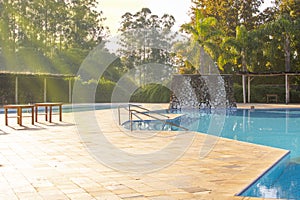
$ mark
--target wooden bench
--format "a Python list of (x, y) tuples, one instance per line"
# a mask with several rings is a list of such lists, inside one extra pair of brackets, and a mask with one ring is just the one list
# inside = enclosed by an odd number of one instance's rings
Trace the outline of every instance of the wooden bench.
[(278, 95), (276, 94), (266, 94), (267, 99), (267, 103), (275, 102), (276, 104), (278, 101)]
[[(31, 110), (31, 116), (28, 116), (32, 118), (32, 125), (34, 125), (34, 105), (28, 104), (13, 104), (11, 105), (4, 105), (5, 117), (5, 124), (8, 125), (8, 118), (17, 118), (17, 122), (21, 127), (22, 125), (22, 118), (24, 117), (28, 117), (22, 115), (23, 111), (23, 109), (27, 109)], [(17, 111), (17, 116), (15, 117), (9, 117), (8, 114), (8, 110), (10, 109), (16, 109)]]
[[(62, 105), (64, 104), (60, 103), (52, 103), (48, 102), (50, 103), (36, 103), (34, 104), (35, 108), (35, 116), (36, 114), (35, 119), (37, 123), (38, 121), (38, 114), (39, 116), (38, 109), (40, 107), (44, 107), (45, 111), (46, 112), (42, 115), (45, 115), (45, 120), (48, 121), (48, 118), (50, 123), (52, 122), (53, 109), (51, 108), (56, 107), (58, 107), (59, 111), (58, 113), (59, 115), (59, 121), (62, 121)], [(48, 111), (49, 108), (49, 113)], [(48, 117), (49, 114), (49, 119)]]

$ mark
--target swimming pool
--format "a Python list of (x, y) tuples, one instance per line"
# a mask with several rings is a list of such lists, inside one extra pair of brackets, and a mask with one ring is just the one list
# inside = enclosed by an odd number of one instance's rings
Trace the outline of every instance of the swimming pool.
[[(284, 167), (278, 167), (283, 170), (274, 169), (277, 173), (267, 174), (242, 193), (239, 195), (248, 196), (270, 198), (300, 199), (300, 109), (260, 109), (254, 110), (242, 109), (221, 111), (215, 110), (192, 110), (170, 111), (170, 112), (183, 114), (182, 116), (171, 121), (190, 130), (210, 134), (217, 135), (221, 137), (263, 145), (285, 149), (291, 151), (287, 162), (285, 162)], [(176, 127), (173, 127), (152, 121), (145, 121), (144, 123), (136, 122), (134, 128), (144, 129), (169, 130), (180, 130)], [(223, 114), (224, 123), (217, 133), (211, 128), (213, 119), (219, 117)]]

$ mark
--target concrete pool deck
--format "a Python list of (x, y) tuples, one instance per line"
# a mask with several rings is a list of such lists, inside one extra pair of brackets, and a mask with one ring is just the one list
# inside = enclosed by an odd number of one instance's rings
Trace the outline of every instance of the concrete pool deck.
[[(15, 119), (9, 119), (11, 127), (4, 126), (4, 115), (0, 114), (0, 199), (108, 199), (149, 199), (153, 200), (160, 199), (215, 199), (219, 200), (228, 199), (256, 199), (258, 198), (240, 197), (235, 196), (282, 157), (288, 152), (288, 151), (262, 146), (190, 132), (182, 132), (181, 135), (193, 135), (193, 140), (191, 145), (178, 160), (159, 170), (149, 173), (128, 173), (112, 169), (102, 164), (87, 150), (78, 133), (73, 113), (63, 113), (63, 123), (54, 117), (54, 124), (41, 121), (32, 126), (26, 117), (23, 124), (27, 127), (20, 127), (16, 124)], [(125, 151), (145, 154), (163, 148), (173, 141), (178, 132), (159, 132), (146, 139), (141, 140), (123, 133), (123, 129), (118, 126), (111, 110), (97, 110), (94, 115), (101, 126), (101, 130), (111, 143)], [(214, 141), (204, 157), (199, 156), (200, 152), (210, 141)], [(161, 161), (158, 157), (157, 160), (145, 162), (145, 165), (156, 165)], [(113, 157), (110, 162), (120, 163), (120, 158)], [(136, 160), (137, 166), (145, 161)], [(134, 132), (134, 134), (149, 134), (144, 132)], [(176, 149), (170, 149), (175, 153), (177, 153)], [(125, 161), (119, 165), (126, 165)]]
[(295, 108), (300, 109), (300, 104), (269, 104), (265, 103), (265, 104), (254, 103), (250, 103), (242, 104), (244, 103), (241, 103), (237, 104), (237, 107), (243, 109), (251, 109), (249, 108), (254, 107), (254, 109), (282, 109), (280, 108), (286, 109), (290, 109)]

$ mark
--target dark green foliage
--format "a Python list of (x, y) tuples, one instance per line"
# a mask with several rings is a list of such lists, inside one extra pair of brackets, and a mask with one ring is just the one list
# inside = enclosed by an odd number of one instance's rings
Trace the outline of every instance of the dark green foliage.
[[(285, 103), (285, 86), (283, 85), (252, 85), (251, 88), (251, 103), (267, 103), (267, 94), (277, 94), (278, 96), (278, 103)], [(242, 103), (243, 101), (243, 95), (242, 86), (238, 84), (234, 84), (234, 96), (236, 100), (237, 103)], [(300, 91), (296, 88), (295, 87), (290, 90), (290, 103), (300, 103)]]
[(115, 89), (116, 84), (115, 82), (101, 78), (98, 85), (96, 94), (95, 98), (95, 102), (111, 102), (111, 98), (114, 87)]
[(133, 95), (132, 94), (130, 102), (152, 103), (166, 103), (170, 101), (170, 94), (171, 94), (169, 89), (161, 85), (155, 84), (149, 84), (135, 91)]
[[(167, 88), (161, 85), (155, 84), (150, 84), (140, 88), (133, 93), (130, 99), (130, 102), (152, 103), (164, 103), (169, 102), (170, 96), (170, 90)], [(114, 90), (118, 87), (115, 82), (108, 80), (104, 78), (101, 78), (98, 85), (95, 96), (95, 102), (99, 103), (108, 102), (112, 102), (112, 94)], [(93, 83), (95, 82), (91, 82), (87, 83), (84, 84), (88, 84), (83, 87), (87, 89), (89, 84), (95, 84)], [(123, 96), (127, 96), (125, 91)], [(118, 90), (118, 92), (122, 92), (122, 90)], [(121, 95), (122, 97), (122, 94), (118, 94)]]
[(44, 88), (43, 84), (44, 82), (42, 78), (30, 76), (22, 76), (18, 78), (18, 83), (19, 87), (18, 92), (19, 90), (18, 97), (19, 101), (18, 103), (24, 104), (28, 103), (43, 102), (43, 88)]
[(242, 86), (236, 83), (234, 83), (234, 97), (237, 103), (239, 103), (243, 102), (243, 91)]
[(69, 82), (70, 81), (59, 78), (47, 78), (47, 102), (69, 102), (69, 90), (68, 92), (69, 86)]
[[(23, 104), (40, 102), (44, 102), (44, 76), (34, 75), (36, 76), (30, 75), (18, 75), (18, 103)], [(47, 98), (46, 101), (51, 102), (60, 102), (69, 103), (69, 80), (63, 78), (59, 78), (47, 77), (46, 82), (47, 87), (46, 90), (46, 94)], [(8, 104), (12, 104), (16, 103), (15, 100), (15, 90), (16, 76), (14, 75), (8, 74), (6, 75), (1, 75), (0, 80), (0, 105)]]
[(5, 76), (1, 75), (0, 78), (0, 105), (1, 105), (14, 102), (15, 96), (14, 97), (15, 85), (15, 80), (14, 78), (9, 76)]
[(117, 82), (120, 78), (124, 74), (126, 70), (124, 64), (123, 66), (120, 58), (118, 58), (114, 61), (108, 66), (103, 74), (103, 77), (108, 80), (115, 82)]
[(290, 91), (290, 102), (293, 103), (300, 103), (300, 91), (298, 89), (294, 89)]

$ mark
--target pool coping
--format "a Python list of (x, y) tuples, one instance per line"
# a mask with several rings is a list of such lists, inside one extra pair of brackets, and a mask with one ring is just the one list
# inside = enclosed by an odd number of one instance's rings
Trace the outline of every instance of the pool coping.
[(237, 108), (240, 109), (300, 109), (300, 104), (283, 104), (261, 103), (237, 103)]
[[(233, 143), (237, 143), (243, 146), (243, 145), (248, 146), (246, 145), (256, 146), (259, 148), (265, 148), (269, 150), (270, 152), (274, 151), (278, 151), (277, 150), (282, 152), (283, 153), (277, 156), (274, 156), (274, 162), (271, 162), (267, 167), (263, 167), (260, 169), (259, 170), (260, 172), (255, 175), (251, 177), (249, 177), (249, 181), (248, 184), (247, 184), (239, 190), (235, 192), (234, 196), (231, 196), (235, 199), (242, 200), (265, 200), (270, 198), (251, 197), (249, 196), (238, 196), (240, 195), (249, 188), (257, 181), (266, 174), (274, 168), (279, 163), (290, 155), (290, 151), (288, 150), (278, 148), (274, 147), (270, 147), (265, 145), (250, 143), (243, 141), (238, 141), (233, 139), (225, 138), (220, 137), (221, 140), (228, 141)], [(205, 133), (201, 133), (199, 134), (208, 135)], [(200, 133), (196, 132), (194, 133), (198, 134)], [(273, 199), (275, 198), (271, 198), (269, 199)]]
[(246, 187), (241, 191), (236, 194), (236, 196), (240, 196), (241, 195), (249, 189), (254, 184), (260, 179), (267, 174), (273, 169), (280, 163), (285, 159), (289, 159), (290, 151), (288, 151), (288, 153), (287, 151), (285, 155), (284, 155), (277, 161), (265, 171)]

